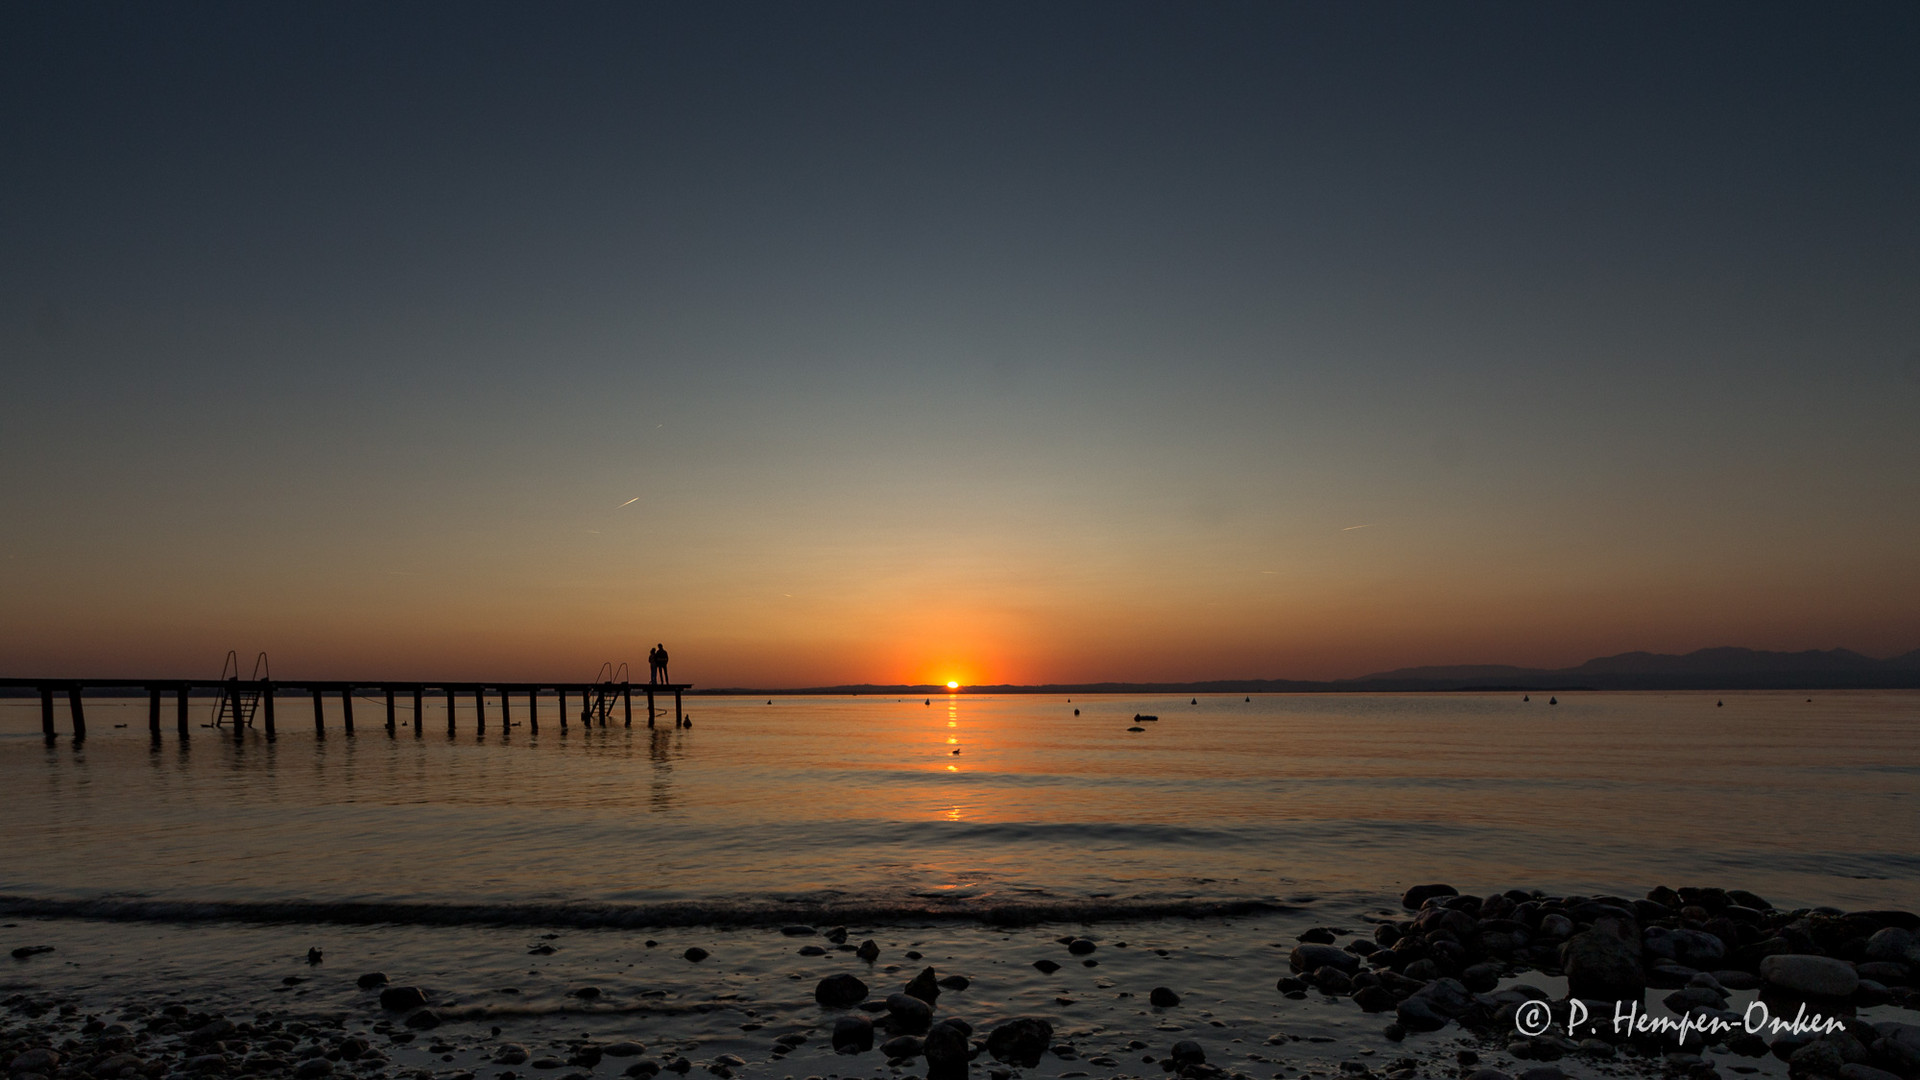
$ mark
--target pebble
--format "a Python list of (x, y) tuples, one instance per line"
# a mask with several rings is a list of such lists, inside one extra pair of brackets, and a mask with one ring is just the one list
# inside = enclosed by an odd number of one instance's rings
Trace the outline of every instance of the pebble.
[(1163, 986), (1152, 988), (1149, 995), (1149, 1003), (1154, 1006), (1165, 1008), (1178, 1007), (1181, 1002), (1180, 996), (1170, 988)]
[(710, 953), (703, 948), (696, 946), (687, 949), (683, 955), (688, 961), (696, 963), (700, 962), (709, 957)]

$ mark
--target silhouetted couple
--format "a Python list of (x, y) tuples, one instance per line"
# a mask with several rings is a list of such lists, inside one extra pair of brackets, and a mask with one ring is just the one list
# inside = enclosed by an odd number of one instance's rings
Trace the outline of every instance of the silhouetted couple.
[(668, 675), (668, 668), (669, 656), (663, 645), (657, 644), (649, 653), (650, 675), (650, 683), (660, 684), (670, 682)]

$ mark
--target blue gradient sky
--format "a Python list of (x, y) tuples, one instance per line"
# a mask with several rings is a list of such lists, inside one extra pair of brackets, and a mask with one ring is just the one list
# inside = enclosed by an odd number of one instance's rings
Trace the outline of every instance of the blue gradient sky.
[(577, 677), (666, 639), (681, 677), (712, 684), (1345, 676), (1414, 663), (1564, 664), (1627, 649), (1851, 647), (1884, 656), (1920, 645), (1920, 10), (1910, 5), (1605, 5), (600, 5), (10, 5), (0, 13), (0, 495), (0, 664), (13, 673), (202, 673), (230, 648), (270, 651), (284, 674)]

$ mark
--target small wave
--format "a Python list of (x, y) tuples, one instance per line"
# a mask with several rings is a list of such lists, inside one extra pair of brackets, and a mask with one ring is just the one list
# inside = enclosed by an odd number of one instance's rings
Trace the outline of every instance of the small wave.
[(170, 923), (216, 922), (428, 926), (526, 926), (589, 929), (637, 929), (653, 927), (884, 924), (932, 921), (972, 921), (995, 925), (1246, 916), (1301, 910), (1296, 906), (1269, 899), (1025, 899), (1021, 900), (945, 898), (946, 902), (685, 902), (654, 904), (530, 903), (456, 904), (367, 901), (204, 901), (107, 897), (76, 899), (0, 895), (0, 916)]

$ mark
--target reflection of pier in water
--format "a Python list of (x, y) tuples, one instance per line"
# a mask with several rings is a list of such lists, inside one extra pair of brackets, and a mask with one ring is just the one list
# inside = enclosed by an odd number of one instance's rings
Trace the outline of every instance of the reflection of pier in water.
[[(270, 739), (277, 734), (276, 700), (282, 695), (310, 696), (315, 735), (324, 739), (327, 733), (324, 702), (328, 696), (337, 696), (341, 728), (348, 735), (355, 734), (354, 703), (357, 693), (376, 693), (384, 696), (384, 729), (389, 736), (410, 725), (416, 737), (423, 735), (427, 700), (445, 701), (447, 734), (454, 737), (460, 702), (471, 703), (474, 733), (486, 735), (490, 699), (498, 708), (502, 732), (514, 726), (514, 704), (518, 699), (530, 734), (540, 732), (542, 698), (556, 699), (559, 729), (569, 730), (569, 698), (580, 703), (576, 719), (585, 727), (607, 727), (617, 714), (622, 727), (633, 727), (635, 693), (645, 697), (645, 727), (655, 727), (656, 695), (673, 694), (675, 728), (686, 724), (682, 695), (692, 684), (604, 681), (584, 683), (474, 682), (469, 681), (401, 682), (374, 680), (283, 680), (226, 678), (217, 680), (141, 679), (0, 679), (0, 689), (30, 689), (39, 691), (43, 735), (56, 738), (56, 698), (65, 696), (73, 739), (86, 737), (84, 698), (88, 691), (108, 691), (124, 697), (128, 691), (146, 690), (148, 698), (148, 726), (153, 739), (162, 735), (164, 713), (171, 711), (179, 738), (186, 739), (191, 731), (190, 700), (197, 690), (215, 694), (214, 727), (231, 726), (236, 740), (257, 724)], [(403, 722), (399, 713), (410, 705), (410, 724)], [(170, 696), (172, 710), (162, 707)]]

